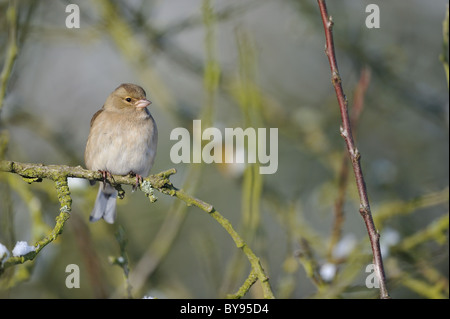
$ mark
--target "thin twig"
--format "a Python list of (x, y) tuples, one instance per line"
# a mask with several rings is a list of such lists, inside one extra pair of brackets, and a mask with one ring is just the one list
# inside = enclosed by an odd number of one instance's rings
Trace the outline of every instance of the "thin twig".
[(340, 109), (342, 124), (340, 130), (341, 134), (345, 141), (349, 155), (351, 160), (360, 199), (360, 207), (359, 211), (364, 220), (368, 233), (372, 249), (374, 262), (378, 277), (380, 290), (380, 296), (382, 299), (389, 298), (387, 288), (381, 252), (379, 242), (379, 234), (375, 227), (371, 213), (367, 191), (360, 162), (361, 155), (355, 145), (352, 133), (350, 119), (348, 113), (348, 103), (343, 90), (339, 73), (335, 54), (333, 37), (332, 32), (333, 23), (332, 18), (328, 14), (325, 0), (318, 0), (322, 20), (325, 32), (326, 44), (325, 51), (329, 61), (332, 75), (332, 83), (335, 89)]
[[(332, 254), (335, 246), (341, 238), (343, 224), (344, 222), (344, 207), (348, 181), (349, 168), (348, 163), (348, 158), (347, 154), (343, 154), (341, 165), (338, 178), (338, 195), (335, 201), (334, 208), (334, 218), (331, 236), (327, 253), (329, 261), (333, 259)], [(365, 94), (369, 85), (371, 72), (368, 66), (361, 70), (360, 78), (354, 93), (353, 105), (350, 116), (351, 125), (354, 131), (354, 135), (356, 136), (356, 129), (358, 125), (359, 119), (364, 106), (364, 102)]]
[(229, 299), (238, 299), (242, 298), (251, 287), (258, 279), (258, 278), (257, 274), (253, 271), (251, 271), (249, 275), (245, 281), (235, 294), (228, 294), (227, 297)]

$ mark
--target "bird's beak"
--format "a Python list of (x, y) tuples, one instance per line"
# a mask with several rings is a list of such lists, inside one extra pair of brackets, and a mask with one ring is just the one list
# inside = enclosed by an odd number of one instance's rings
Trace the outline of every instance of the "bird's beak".
[(144, 99), (140, 100), (138, 100), (135, 105), (136, 108), (144, 108), (151, 104), (152, 102), (148, 100)]

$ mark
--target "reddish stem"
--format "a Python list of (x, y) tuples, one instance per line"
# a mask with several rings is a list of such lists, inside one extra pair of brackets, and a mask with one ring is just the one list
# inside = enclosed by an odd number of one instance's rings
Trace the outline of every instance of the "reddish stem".
[(335, 54), (333, 37), (332, 32), (333, 23), (332, 19), (328, 14), (325, 0), (317, 0), (319, 7), (325, 32), (326, 44), (325, 51), (329, 61), (332, 75), (332, 81), (336, 94), (341, 114), (342, 124), (340, 130), (341, 134), (345, 141), (352, 164), (360, 199), (360, 213), (364, 220), (368, 232), (373, 254), (373, 259), (379, 280), (380, 296), (383, 299), (390, 298), (386, 286), (386, 280), (379, 242), (379, 234), (375, 227), (372, 216), (369, 203), (366, 186), (360, 162), (361, 155), (355, 145), (352, 132), (350, 119), (348, 113), (348, 103), (343, 90), (339, 73)]

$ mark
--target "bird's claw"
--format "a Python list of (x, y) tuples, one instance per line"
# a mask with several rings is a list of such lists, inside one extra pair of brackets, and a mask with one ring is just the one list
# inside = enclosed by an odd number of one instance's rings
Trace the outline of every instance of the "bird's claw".
[(105, 189), (106, 181), (107, 183), (107, 178), (108, 178), (112, 179), (112, 175), (109, 171), (105, 170), (97, 170), (102, 174), (103, 182), (103, 189)]
[(132, 191), (134, 192), (140, 185), (140, 183), (144, 182), (143, 181), (143, 177), (141, 175), (137, 174), (133, 173), (135, 172), (130, 172), (130, 175), (135, 175), (136, 179), (136, 181), (135, 185), (132, 186)]

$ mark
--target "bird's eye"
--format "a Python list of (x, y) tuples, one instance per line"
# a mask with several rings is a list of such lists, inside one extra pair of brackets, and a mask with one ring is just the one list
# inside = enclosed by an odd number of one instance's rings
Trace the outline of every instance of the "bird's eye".
[(133, 100), (129, 97), (128, 96), (125, 100), (128, 102), (131, 102)]

